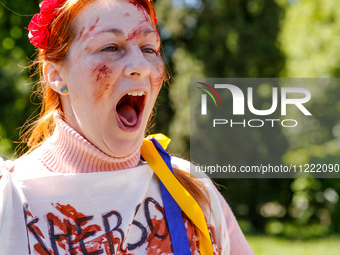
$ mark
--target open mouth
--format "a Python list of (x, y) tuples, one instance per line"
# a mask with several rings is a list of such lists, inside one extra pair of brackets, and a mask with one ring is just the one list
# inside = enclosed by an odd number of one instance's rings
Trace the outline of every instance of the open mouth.
[(122, 123), (124, 127), (133, 127), (137, 126), (138, 123), (140, 123), (140, 117), (145, 105), (145, 92), (143, 91), (133, 91), (124, 95), (119, 101), (116, 107), (116, 111), (119, 119), (121, 123)]

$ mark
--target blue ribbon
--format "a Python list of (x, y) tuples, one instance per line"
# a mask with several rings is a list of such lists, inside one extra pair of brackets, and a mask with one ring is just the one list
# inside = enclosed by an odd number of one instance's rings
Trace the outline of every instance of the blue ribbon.
[[(161, 192), (162, 196), (166, 219), (168, 226), (172, 245), (173, 251), (175, 255), (191, 255), (190, 247), (181, 209), (177, 203), (173, 198), (161, 181), (160, 182)], [(173, 171), (171, 164), (171, 157), (163, 148), (160, 144), (155, 138), (149, 139), (152, 141), (158, 152), (172, 173)]]

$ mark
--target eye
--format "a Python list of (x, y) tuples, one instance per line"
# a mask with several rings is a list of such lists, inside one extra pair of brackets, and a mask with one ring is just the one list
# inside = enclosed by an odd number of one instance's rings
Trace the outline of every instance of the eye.
[(158, 56), (158, 51), (151, 47), (146, 47), (142, 49), (143, 52), (149, 54), (157, 54)]
[(107, 46), (100, 50), (103, 52), (114, 52), (119, 50), (119, 47), (115, 45), (111, 45)]

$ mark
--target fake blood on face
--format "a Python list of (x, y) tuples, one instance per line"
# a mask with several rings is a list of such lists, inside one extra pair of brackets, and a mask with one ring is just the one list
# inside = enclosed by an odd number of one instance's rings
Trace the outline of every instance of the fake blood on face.
[(109, 76), (112, 72), (113, 71), (104, 64), (99, 64), (92, 73), (95, 74), (96, 74), (96, 81), (100, 81), (104, 78), (108, 78)]
[(161, 87), (161, 86), (163, 83), (165, 71), (164, 65), (161, 61), (161, 64), (158, 64), (157, 67), (157, 73), (158, 75), (154, 78), (153, 79), (153, 85), (154, 83), (156, 87)]
[[(88, 39), (91, 33), (95, 28), (96, 27), (98, 22), (100, 19), (101, 18), (97, 17), (96, 22), (92, 25), (90, 26), (89, 30), (83, 37), (82, 42)], [(85, 29), (85, 28), (84, 26), (80, 32), (79, 36), (79, 40), (82, 36)]]
[(98, 84), (98, 89), (96, 89), (95, 98), (96, 101), (100, 100), (103, 96), (104, 94), (108, 92), (111, 87), (113, 86), (108, 79), (113, 71), (112, 69), (108, 67), (105, 63), (100, 63), (93, 69), (92, 74), (92, 76), (95, 77), (95, 80)]
[(131, 0), (129, 1), (131, 5), (132, 3), (138, 10), (139, 11), (145, 11), (144, 7), (138, 2), (135, 0)]
[(131, 40), (136, 38), (137, 37), (141, 34), (141, 32), (145, 30), (146, 26), (142, 26), (132, 32), (128, 34), (128, 39), (127, 37), (126, 41), (131, 41)]
[(85, 27), (83, 27), (80, 32), (79, 35), (78, 40), (82, 37), (85, 29)]
[(137, 8), (138, 12), (142, 13), (144, 17), (144, 20), (141, 22), (148, 22), (154, 26), (151, 20), (149, 15), (146, 10), (145, 7), (135, 0), (130, 0), (130, 2), (129, 3), (133, 5)]

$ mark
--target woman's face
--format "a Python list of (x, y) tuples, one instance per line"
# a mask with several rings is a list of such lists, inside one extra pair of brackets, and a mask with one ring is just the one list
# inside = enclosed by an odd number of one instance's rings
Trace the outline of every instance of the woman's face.
[(144, 136), (144, 132), (151, 112), (163, 81), (164, 71), (164, 64), (159, 54), (160, 39), (147, 12), (140, 6), (133, 1), (115, 0), (97, 0), (84, 8), (78, 15), (76, 19), (76, 36), (69, 49), (66, 61), (59, 72), (68, 89), (68, 93), (61, 96), (66, 122), (98, 148), (107, 154), (116, 157), (124, 157), (136, 150)]

